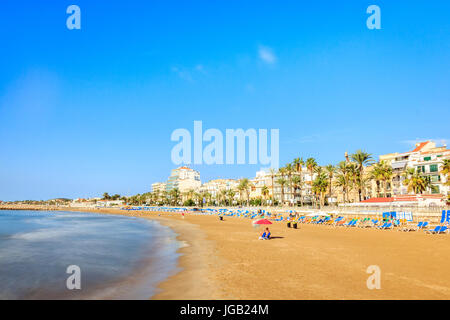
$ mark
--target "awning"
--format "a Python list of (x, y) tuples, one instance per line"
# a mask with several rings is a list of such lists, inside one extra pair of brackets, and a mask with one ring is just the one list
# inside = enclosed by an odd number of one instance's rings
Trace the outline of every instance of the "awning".
[(407, 163), (406, 161), (401, 161), (403, 162), (395, 162), (391, 163), (392, 168), (395, 169), (405, 168), (405, 167)]

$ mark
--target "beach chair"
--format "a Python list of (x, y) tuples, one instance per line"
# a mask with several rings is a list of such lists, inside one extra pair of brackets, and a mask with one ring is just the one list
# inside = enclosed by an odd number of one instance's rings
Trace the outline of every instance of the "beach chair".
[(358, 227), (362, 228), (366, 228), (375, 226), (377, 222), (377, 220), (372, 220), (369, 218), (363, 220), (363, 224), (362, 222)]
[(437, 226), (433, 229), (425, 230), (426, 233), (431, 234), (438, 234), (447, 232), (448, 228), (447, 226)]
[(351, 227), (356, 225), (357, 220), (356, 219), (352, 219), (352, 220), (345, 224), (342, 225), (346, 227)]
[(376, 227), (378, 228), (376, 229), (385, 229), (385, 227), (389, 224), (391, 224), (389, 222), (385, 222), (381, 225)]
[(442, 210), (442, 213), (440, 223), (441, 224), (445, 223), (447, 219), (446, 212), (446, 210)]
[(400, 229), (397, 230), (399, 231), (408, 232), (412, 231), (416, 231), (422, 229), (423, 229), (425, 222), (420, 222), (416, 225), (408, 225)]
[(341, 226), (345, 224), (345, 220), (344, 217), (340, 217), (336, 218), (336, 219), (334, 223), (334, 227)]
[(372, 226), (372, 227), (376, 227), (378, 225), (379, 221), (378, 219), (372, 219), (371, 221), (373, 225)]

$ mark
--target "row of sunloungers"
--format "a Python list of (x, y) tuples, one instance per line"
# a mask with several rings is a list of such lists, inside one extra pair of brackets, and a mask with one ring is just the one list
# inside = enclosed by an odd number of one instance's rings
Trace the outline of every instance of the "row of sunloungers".
[(433, 228), (429, 228), (429, 222), (427, 221), (420, 222), (416, 225), (410, 224), (406, 224), (406, 221), (398, 220), (393, 220), (382, 222), (377, 219), (365, 218), (361, 219), (355, 218), (348, 221), (343, 217), (338, 217), (334, 219), (330, 217), (323, 218), (317, 217), (313, 217), (309, 219), (304, 217), (298, 219), (298, 223), (318, 224), (323, 225), (329, 225), (335, 227), (343, 227), (374, 228), (382, 230), (395, 230), (405, 232), (424, 230), (426, 233), (435, 234), (449, 233), (449, 229), (447, 225), (438, 225)]
[[(231, 217), (254, 219), (263, 216), (273, 221), (287, 221), (295, 223), (301, 223), (327, 225), (335, 227), (343, 227), (374, 228), (382, 230), (395, 230), (406, 232), (423, 230), (427, 233), (434, 234), (449, 233), (450, 217), (450, 211), (443, 210), (440, 224), (433, 228), (429, 228), (429, 222), (426, 221), (420, 222), (416, 225), (408, 224), (406, 219), (392, 219), (384, 222), (377, 219), (365, 218), (354, 218), (347, 221), (344, 217), (340, 216), (336, 218), (317, 216), (308, 217), (302, 216), (296, 219), (285, 218), (281, 215), (277, 216), (268, 212), (256, 213), (254, 211), (242, 210), (233, 210), (221, 209), (217, 210), (211, 209), (206, 209), (199, 212), (201, 214), (214, 214)], [(188, 211), (187, 208), (157, 207), (136, 207), (134, 208), (123, 208), (127, 210), (164, 211), (169, 212), (177, 212)]]

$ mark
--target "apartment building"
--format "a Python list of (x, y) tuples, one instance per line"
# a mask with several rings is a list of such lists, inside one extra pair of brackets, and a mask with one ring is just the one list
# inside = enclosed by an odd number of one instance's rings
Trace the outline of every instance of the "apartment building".
[(440, 147), (437, 147), (435, 142), (429, 141), (416, 143), (414, 150), (402, 153), (393, 153), (379, 156), (380, 161), (384, 160), (388, 164), (392, 167), (393, 177), (391, 182), (388, 196), (395, 196), (408, 194), (407, 186), (404, 185), (405, 175), (407, 169), (412, 168), (429, 177), (431, 185), (427, 193), (448, 195), (450, 191), (449, 186), (445, 186), (446, 181), (446, 177), (440, 173), (443, 161), (443, 159), (450, 159), (450, 150), (444, 145)]
[(166, 184), (165, 189), (168, 192), (176, 188), (181, 192), (186, 192), (190, 190), (197, 190), (201, 185), (200, 174), (199, 172), (188, 167), (183, 166), (172, 170), (171, 174)]
[(159, 193), (160, 193), (166, 190), (166, 183), (162, 182), (157, 182), (152, 184), (152, 192)]

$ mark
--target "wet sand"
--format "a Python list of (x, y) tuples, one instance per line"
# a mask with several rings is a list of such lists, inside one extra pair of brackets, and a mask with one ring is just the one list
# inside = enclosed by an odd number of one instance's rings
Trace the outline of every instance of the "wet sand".
[[(110, 210), (86, 210), (78, 209), (75, 211), (88, 211), (139, 216), (157, 220), (173, 229), (188, 245), (180, 250), (182, 256), (179, 261), (180, 271), (159, 285), (161, 292), (151, 299), (364, 299), (450, 299), (450, 275), (447, 271), (450, 267), (450, 234), (429, 235), (422, 232), (403, 232), (315, 225), (300, 225), (300, 229), (287, 228), (285, 223), (274, 223), (270, 228), (274, 239), (267, 241), (258, 240), (258, 231), (252, 227), (250, 219), (228, 218), (220, 222), (217, 216), (200, 216), (187, 214), (184, 220), (179, 214)], [(366, 271), (370, 265), (380, 266), (381, 274), (381, 289), (368, 290), (366, 283), (369, 275)]]

